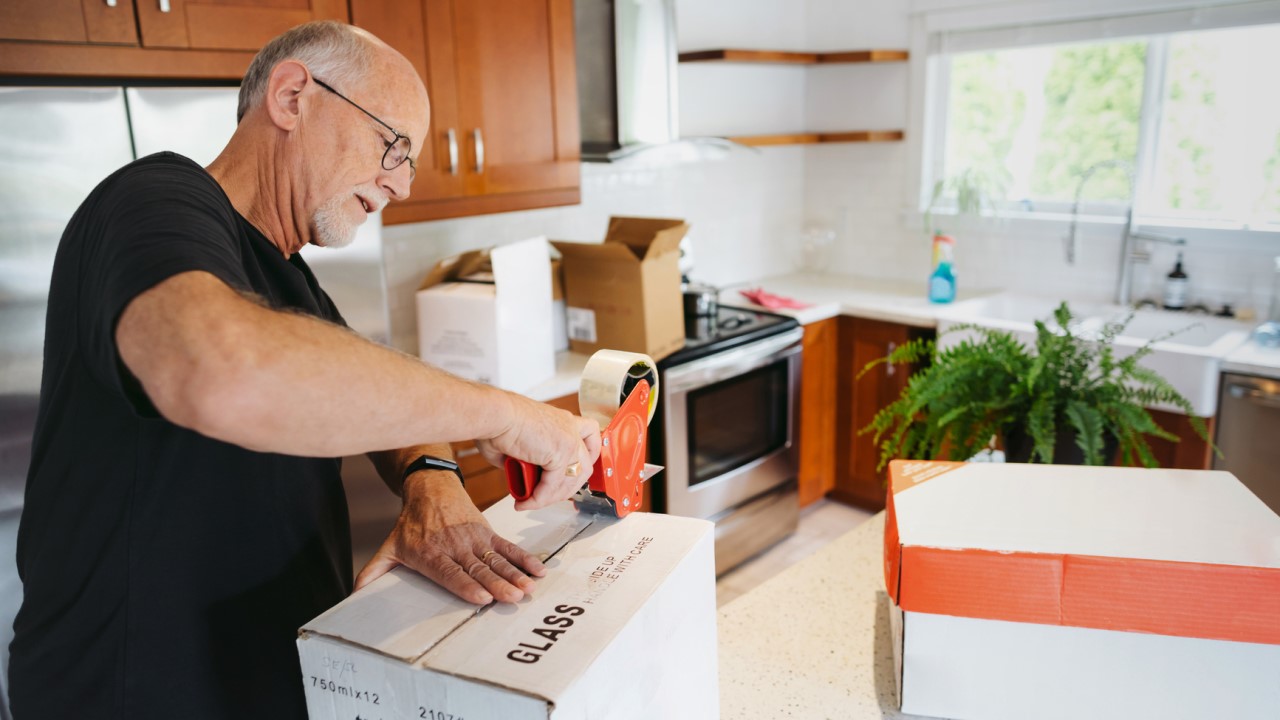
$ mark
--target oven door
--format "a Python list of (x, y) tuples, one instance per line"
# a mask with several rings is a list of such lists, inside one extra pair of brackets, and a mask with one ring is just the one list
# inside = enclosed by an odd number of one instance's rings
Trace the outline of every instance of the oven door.
[(666, 370), (662, 379), (667, 513), (706, 519), (796, 478), (795, 435), (802, 329), (796, 329)]

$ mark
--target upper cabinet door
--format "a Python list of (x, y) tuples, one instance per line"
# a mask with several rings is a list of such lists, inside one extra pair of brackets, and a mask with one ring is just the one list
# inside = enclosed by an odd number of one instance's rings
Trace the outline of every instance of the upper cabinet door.
[(469, 191), (486, 194), (527, 192), (555, 188), (577, 188), (579, 180), (579, 142), (572, 0), (455, 0), (452, 4), (457, 68), (458, 107), (465, 150), (465, 165), (469, 179)]
[(431, 112), (429, 135), (418, 161), (418, 173), (409, 202), (392, 204), (383, 213), (384, 224), (392, 224), (577, 203), (579, 199), (579, 139), (573, 23), (573, 0), (351, 0), (352, 22), (371, 31), (404, 54), (414, 65), (429, 90)]
[(143, 47), (231, 50), (257, 50), (275, 36), (292, 27), (313, 20), (333, 19), (346, 22), (348, 16), (346, 2), (339, 0), (120, 0), (120, 2), (136, 2)]
[(137, 35), (134, 16), (133, 0), (4, 0), (0, 5), (0, 39), (82, 43), (137, 44)]

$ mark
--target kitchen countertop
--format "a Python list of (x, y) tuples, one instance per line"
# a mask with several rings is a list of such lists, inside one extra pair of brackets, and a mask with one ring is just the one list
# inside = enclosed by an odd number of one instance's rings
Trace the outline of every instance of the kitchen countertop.
[[(932, 303), (927, 300), (924, 280), (912, 282), (819, 273), (792, 273), (762, 279), (745, 284), (746, 288), (761, 288), (768, 292), (811, 304), (807, 309), (771, 310), (754, 305), (738, 293), (744, 286), (735, 286), (720, 293), (720, 302), (725, 305), (750, 307), (792, 316), (805, 325), (839, 315), (847, 315), (928, 328), (936, 327), (939, 313), (950, 305)], [(957, 301), (992, 294), (996, 290), (961, 291)]]
[(806, 718), (876, 719), (917, 718), (896, 711), (893, 659), (883, 578), (882, 547), (884, 520), (883, 511), (819, 551), (721, 608), (718, 616), (721, 712), (724, 718), (774, 720), (785, 717)]
[[(763, 279), (722, 291), (719, 299), (725, 305), (756, 308), (794, 317), (803, 325), (839, 315), (850, 315), (928, 328), (936, 327), (939, 314), (950, 306), (930, 303), (924, 296), (924, 283), (911, 283), (880, 279), (816, 273), (793, 273)], [(556, 375), (520, 393), (543, 402), (578, 392), (579, 380), (589, 356), (569, 351), (563, 351), (556, 354)], [(754, 305), (739, 294), (741, 287), (760, 287), (769, 292), (812, 304), (808, 308), (792, 310), (771, 310)], [(960, 292), (958, 301), (989, 294), (993, 291)]]
[(1223, 359), (1221, 369), (1225, 372), (1235, 372), (1265, 377), (1275, 379), (1280, 379), (1280, 348), (1265, 348), (1251, 340), (1231, 352)]

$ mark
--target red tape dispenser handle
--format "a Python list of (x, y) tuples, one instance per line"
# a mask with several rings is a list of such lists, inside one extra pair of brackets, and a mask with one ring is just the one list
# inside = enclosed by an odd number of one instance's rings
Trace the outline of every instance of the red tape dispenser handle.
[(542, 473), (542, 467), (510, 457), (505, 457), (504, 466), (509, 492), (516, 501), (522, 501), (531, 498), (537, 485), (541, 479)]

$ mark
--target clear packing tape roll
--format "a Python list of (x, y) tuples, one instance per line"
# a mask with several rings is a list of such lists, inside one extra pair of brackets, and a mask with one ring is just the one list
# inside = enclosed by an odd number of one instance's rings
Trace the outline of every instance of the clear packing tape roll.
[(644, 354), (610, 350), (599, 350), (589, 359), (582, 373), (579, 392), (579, 403), (581, 416), (596, 420), (603, 429), (611, 422), (623, 402), (640, 380), (647, 380), (651, 389), (648, 404), (648, 421), (652, 420), (656, 410), (659, 395), (657, 365), (652, 358)]

